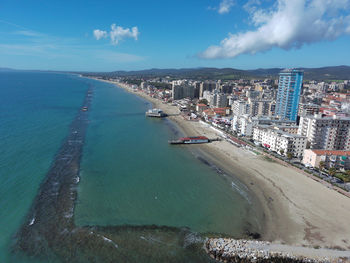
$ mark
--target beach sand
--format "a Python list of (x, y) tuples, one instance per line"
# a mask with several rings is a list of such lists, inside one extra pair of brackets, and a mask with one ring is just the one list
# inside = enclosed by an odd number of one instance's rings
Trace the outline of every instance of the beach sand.
[[(264, 212), (264, 228), (262, 233), (262, 239), (279, 243), (301, 246), (316, 246), (334, 248), (350, 249), (350, 198), (343, 195), (308, 177), (300, 171), (277, 162), (265, 159), (263, 155), (258, 155), (246, 149), (237, 147), (224, 140), (202, 145), (193, 146), (203, 151), (207, 158), (216, 165), (236, 177), (249, 188), (259, 200), (259, 204)], [(218, 137), (219, 133), (207, 125), (200, 122), (187, 121), (181, 115), (168, 117), (180, 127), (187, 136), (195, 136), (202, 135), (212, 138)], [(143, 92), (136, 92), (119, 83), (117, 85), (153, 103), (154, 107), (160, 108), (168, 114), (179, 114), (177, 107), (166, 104), (157, 99), (152, 98)]]

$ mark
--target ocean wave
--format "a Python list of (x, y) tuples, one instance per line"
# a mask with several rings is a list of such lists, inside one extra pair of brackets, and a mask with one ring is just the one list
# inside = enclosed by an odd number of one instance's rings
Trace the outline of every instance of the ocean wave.
[(232, 181), (231, 184), (232, 188), (238, 192), (250, 205), (252, 203), (249, 197), (249, 195), (236, 184)]

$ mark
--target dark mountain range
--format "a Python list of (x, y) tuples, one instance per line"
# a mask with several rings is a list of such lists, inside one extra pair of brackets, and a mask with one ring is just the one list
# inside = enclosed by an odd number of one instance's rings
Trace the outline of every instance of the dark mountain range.
[[(151, 69), (136, 71), (118, 71), (94, 73), (82, 73), (85, 75), (97, 75), (109, 77), (134, 77), (141, 78), (164, 77), (179, 78), (204, 79), (221, 79), (225, 80), (245, 78), (263, 78), (267, 77), (272, 78), (277, 78), (279, 73), (283, 68), (258, 69), (252, 70), (243, 70), (231, 68), (186, 68), (184, 69)], [(350, 66), (332, 66), (334, 67), (311, 68), (299, 68), (305, 71), (304, 78), (308, 80), (341, 80), (350, 79)]]
[[(79, 72), (53, 71), (29, 70), (30, 71), (47, 72), (70, 73), (77, 73), (85, 75), (94, 76), (117, 77), (151, 78), (156, 77), (186, 78), (202, 80), (210, 79), (215, 80), (220, 79), (225, 80), (229, 80), (245, 78), (247, 79), (252, 78), (277, 78), (279, 72), (284, 68), (274, 68), (262, 69), (262, 68), (251, 70), (243, 70), (231, 68), (193, 68), (171, 69), (158, 69), (155, 68), (151, 69), (135, 71), (123, 71), (101, 72)], [(335, 66), (316, 68), (299, 68), (304, 70), (304, 79), (309, 80), (350, 80), (350, 66), (341, 65), (343, 66)], [(0, 68), (0, 72), (18, 71), (16, 69), (6, 68)]]

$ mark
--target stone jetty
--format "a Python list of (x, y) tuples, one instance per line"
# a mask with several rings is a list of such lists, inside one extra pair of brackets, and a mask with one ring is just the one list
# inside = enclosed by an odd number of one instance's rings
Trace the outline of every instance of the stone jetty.
[(227, 238), (210, 238), (205, 243), (205, 248), (207, 252), (212, 258), (221, 262), (289, 262), (308, 262), (312, 263), (341, 262), (350, 262), (350, 258), (344, 257), (340, 257), (344, 254), (345, 256), (347, 252), (332, 250), (331, 257), (323, 257), (321, 253), (317, 253), (318, 249), (274, 244), (266, 241), (246, 240), (238, 240)]

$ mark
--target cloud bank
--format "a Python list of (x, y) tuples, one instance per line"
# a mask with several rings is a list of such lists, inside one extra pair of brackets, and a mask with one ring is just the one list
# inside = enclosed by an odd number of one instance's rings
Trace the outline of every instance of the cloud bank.
[(112, 44), (115, 45), (119, 44), (119, 42), (126, 38), (132, 38), (136, 40), (138, 39), (139, 32), (137, 27), (128, 28), (124, 28), (115, 24), (113, 24), (112, 23), (110, 32), (105, 31), (98, 29), (93, 30), (93, 34), (96, 40), (100, 40), (100, 39), (109, 37), (111, 41)]
[[(266, 51), (274, 47), (284, 48), (282, 49), (300, 48), (305, 44), (317, 42), (325, 40), (333, 40), (344, 34), (350, 34), (350, 16), (349, 12), (350, 4), (350, 0), (278, 0), (276, 4), (270, 9), (263, 9), (258, 6), (254, 6), (250, 5), (247, 9), (250, 14), (251, 21), (257, 30), (234, 34), (230, 34), (217, 46), (211, 46), (198, 56), (209, 59), (226, 58), (232, 58), (242, 54), (254, 54), (258, 52)], [(260, 1), (250, 1), (253, 3), (260, 4)]]

